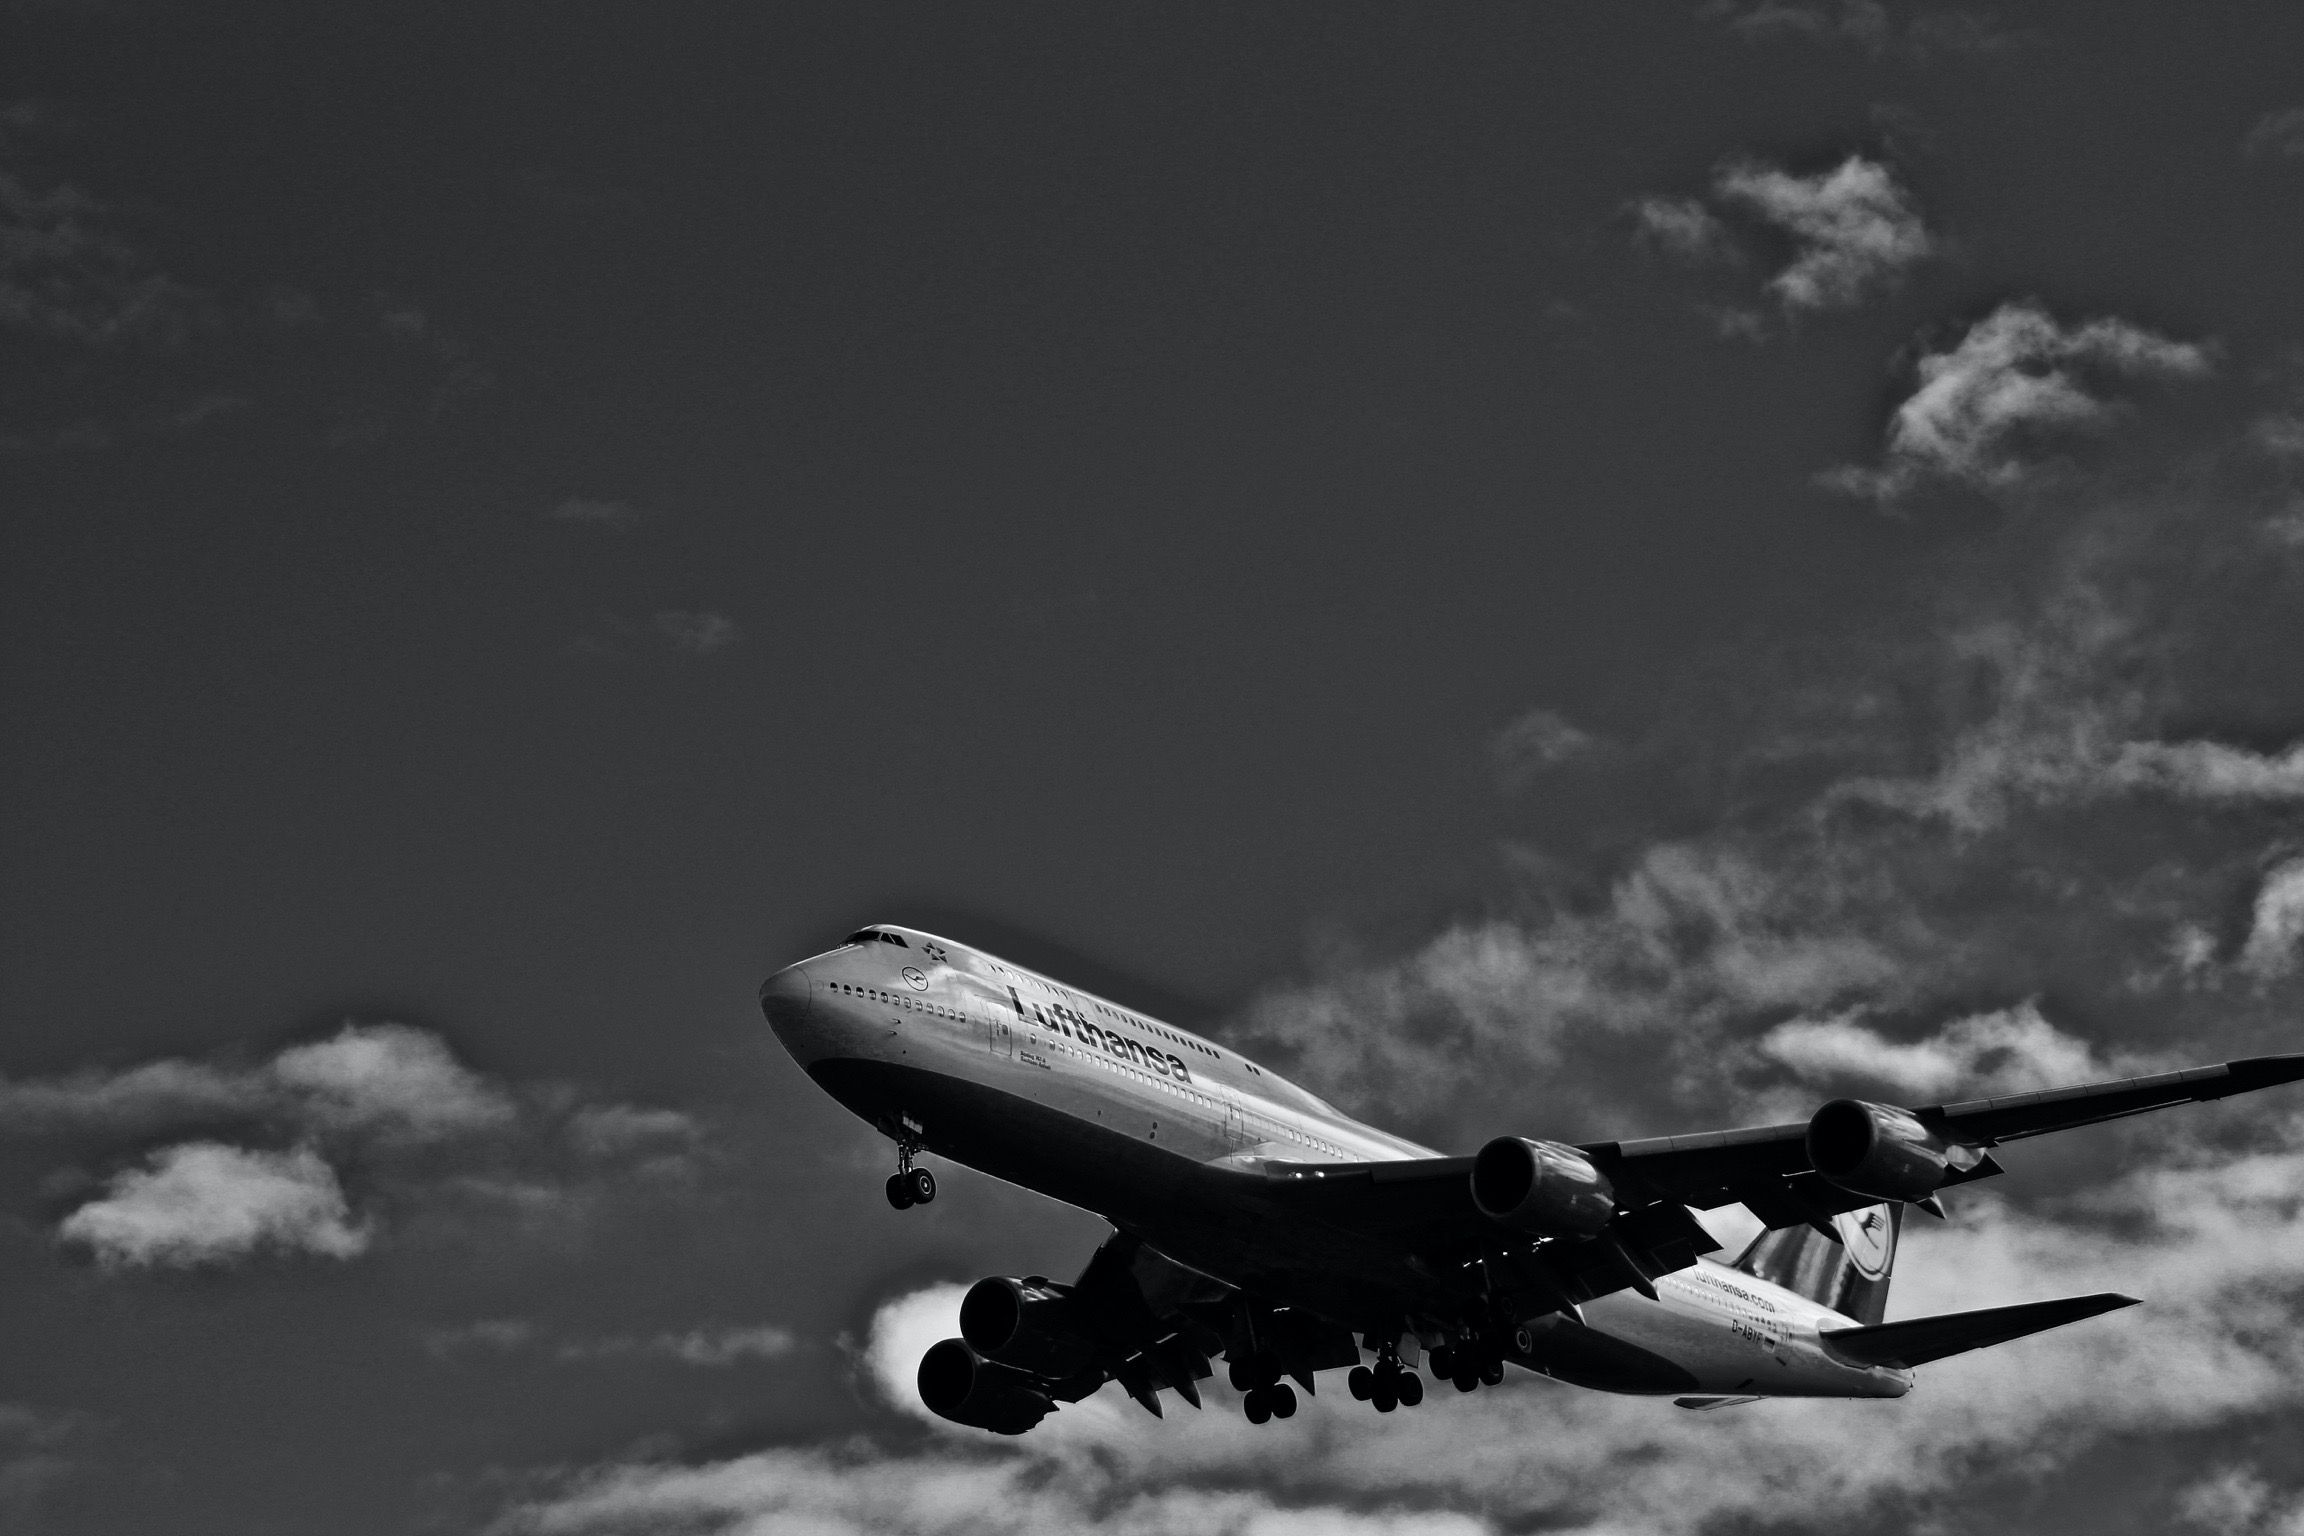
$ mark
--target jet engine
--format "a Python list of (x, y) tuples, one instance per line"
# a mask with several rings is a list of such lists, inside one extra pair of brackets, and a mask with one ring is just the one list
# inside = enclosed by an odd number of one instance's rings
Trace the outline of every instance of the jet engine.
[(961, 1337), (983, 1358), (1045, 1378), (1067, 1378), (1095, 1366), (1096, 1344), (1079, 1328), (1075, 1307), (1063, 1290), (1036, 1276), (1027, 1278), (991, 1277), (978, 1281), (965, 1296), (959, 1312)]
[(1613, 1186), (1579, 1150), (1562, 1144), (1504, 1136), (1487, 1143), (1475, 1157), (1470, 1182), (1473, 1201), (1482, 1214), (1503, 1225), (1531, 1233), (1597, 1233), (1608, 1224), (1615, 1211)]
[(1828, 1181), (1848, 1191), (1886, 1201), (1917, 1201), (1934, 1193), (1954, 1171), (1974, 1166), (1978, 1156), (1973, 1148), (1948, 1143), (1904, 1108), (1842, 1098), (1823, 1105), (1810, 1120), (1805, 1140), (1810, 1165)]
[(918, 1369), (917, 1384), (921, 1398), (930, 1410), (952, 1421), (1005, 1434), (1021, 1434), (1038, 1424), (1055, 1406), (1029, 1373), (981, 1357), (964, 1340), (955, 1338), (941, 1341), (927, 1350)]

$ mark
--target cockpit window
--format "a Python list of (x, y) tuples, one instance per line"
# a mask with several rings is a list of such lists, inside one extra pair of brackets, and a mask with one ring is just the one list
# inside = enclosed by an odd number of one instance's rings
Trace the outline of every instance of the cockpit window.
[(909, 947), (905, 940), (899, 935), (879, 930), (865, 929), (850, 935), (843, 943), (856, 944), (879, 942), (893, 944), (899, 947)]

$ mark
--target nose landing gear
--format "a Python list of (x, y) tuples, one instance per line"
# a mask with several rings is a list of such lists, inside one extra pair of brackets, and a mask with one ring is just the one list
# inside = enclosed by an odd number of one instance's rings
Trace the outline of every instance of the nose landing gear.
[(893, 1208), (900, 1210), (932, 1202), (936, 1194), (936, 1182), (930, 1170), (913, 1167), (913, 1159), (922, 1148), (917, 1140), (908, 1133), (898, 1141), (899, 1171), (888, 1178), (885, 1187), (886, 1197)]
[(1424, 1389), (1420, 1377), (1402, 1365), (1396, 1344), (1383, 1346), (1375, 1367), (1355, 1366), (1347, 1377), (1348, 1392), (1357, 1400), (1368, 1401), (1379, 1413), (1389, 1413), (1400, 1407), (1416, 1407), (1423, 1401)]

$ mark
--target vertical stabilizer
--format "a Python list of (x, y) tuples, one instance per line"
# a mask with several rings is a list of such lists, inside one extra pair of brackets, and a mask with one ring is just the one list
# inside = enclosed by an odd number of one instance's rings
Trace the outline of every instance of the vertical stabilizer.
[(1736, 1261), (1733, 1267), (1818, 1302), (1862, 1325), (1875, 1325), (1883, 1320), (1901, 1221), (1901, 1204), (1884, 1204), (1838, 1215), (1831, 1221), (1836, 1237), (1828, 1237), (1809, 1224), (1762, 1232)]

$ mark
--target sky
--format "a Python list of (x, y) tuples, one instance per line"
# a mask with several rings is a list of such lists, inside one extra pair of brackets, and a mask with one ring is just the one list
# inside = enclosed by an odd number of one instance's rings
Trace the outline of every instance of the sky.
[(1102, 1223), (948, 1164), (932, 1209), (887, 1209), (888, 1145), (815, 1090), (763, 1030), (758, 980), (872, 919), (938, 930), (1229, 1040), (1376, 1122), (1459, 1153), (1506, 1131), (1575, 1141), (1797, 1118), (1839, 1092), (1918, 1103), (2304, 1047), (2304, 17), (2285, 4), (1944, 7), (1871, 0), (1729, 0), (1647, 6), (394, 6), (7, 0), (0, 37), (0, 1531), (588, 1536), (1103, 1530), (1155, 1534), (2304, 1532), (2304, 1099), (2280, 1093), (2032, 1142), (1907, 1235), (1891, 1317), (2115, 1288), (2144, 1308), (1926, 1370), (1908, 1401), (1686, 1412), (1533, 1380), (1381, 1419), (1336, 1394), (1252, 1431), (1227, 1392), (1156, 1424), (1110, 1391), (1012, 1442), (934, 1421), (910, 1374), (979, 1275), (1076, 1272)]

